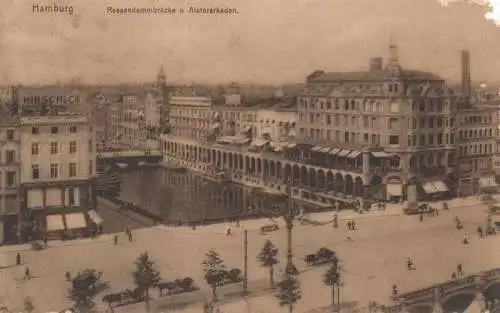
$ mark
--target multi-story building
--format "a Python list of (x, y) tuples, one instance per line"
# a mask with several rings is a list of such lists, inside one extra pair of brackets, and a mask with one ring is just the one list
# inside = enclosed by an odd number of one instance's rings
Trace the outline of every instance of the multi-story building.
[(171, 131), (172, 135), (187, 138), (196, 138), (202, 141), (204, 140), (208, 140), (211, 134), (215, 134), (220, 135), (222, 131), (222, 126), (220, 122), (215, 122), (218, 120), (217, 116), (218, 114), (213, 109), (211, 98), (207, 97), (189, 96), (180, 96), (172, 95), (169, 100)]
[[(337, 201), (350, 202), (357, 198), (361, 203), (367, 200), (396, 201), (407, 200), (414, 203), (418, 199), (428, 199), (453, 195), (457, 192), (460, 174), (456, 166), (460, 163), (458, 134), (462, 125), (458, 120), (467, 114), (479, 114), (464, 111), (461, 105), (464, 101), (446, 85), (444, 79), (433, 73), (403, 69), (399, 62), (397, 46), (391, 45), (388, 63), (383, 67), (382, 57), (370, 59), (368, 72), (331, 73), (317, 71), (307, 77), (305, 90), (297, 98), (296, 134), (295, 141), (287, 140), (283, 149), (267, 149), (265, 142), (272, 142), (278, 136), (273, 132), (272, 121), (287, 115), (255, 110), (255, 121), (252, 126), (259, 129), (260, 135), (268, 132), (268, 139), (255, 138), (248, 146), (226, 144), (221, 146), (204, 144), (194, 140), (185, 140), (186, 136), (196, 138), (185, 132), (174, 133), (185, 137), (163, 136), (163, 149), (166, 159), (178, 160), (181, 164), (193, 170), (204, 171), (204, 162), (229, 169), (234, 181), (282, 192), (291, 183), (293, 197), (322, 206), (327, 206)], [(462, 65), (462, 71), (468, 74), (468, 62), (466, 67)], [(291, 112), (287, 119), (293, 121)], [(252, 149), (259, 144), (262, 149)], [(262, 128), (258, 116), (262, 116)]]
[(19, 183), (20, 145), (19, 143), (20, 137), (16, 119), (12, 118), (10, 112), (7, 112), (0, 108), (0, 244), (7, 242), (13, 242), (18, 238), (17, 233), (19, 222), (19, 204), (18, 191)]
[(85, 213), (95, 208), (96, 203), (94, 178), (95, 174), (96, 150), (95, 131), (85, 116), (78, 114), (64, 114), (66, 115), (20, 117), (20, 152), (21, 156), (20, 177), (20, 211), (23, 222), (22, 232), (25, 239), (31, 236), (38, 236), (46, 232), (49, 233), (86, 228), (88, 224), (88, 218)]
[(295, 139), (296, 131), (295, 129), (298, 116), (297, 111), (297, 106), (289, 103), (277, 102), (279, 103), (273, 103), (269, 105), (263, 105), (256, 110), (257, 122), (255, 123), (256, 129), (255, 137), (268, 138), (272, 141), (284, 141), (289, 142)]
[(492, 187), (496, 186), (496, 180), (494, 175), (493, 162), (493, 158), (496, 151), (496, 137), (497, 123), (494, 118), (496, 109), (492, 106), (480, 105), (472, 106), (465, 103), (459, 110), (457, 118), (459, 124), (458, 143), (458, 155), (459, 159), (458, 170), (458, 194), (462, 196), (478, 195), (483, 188)]

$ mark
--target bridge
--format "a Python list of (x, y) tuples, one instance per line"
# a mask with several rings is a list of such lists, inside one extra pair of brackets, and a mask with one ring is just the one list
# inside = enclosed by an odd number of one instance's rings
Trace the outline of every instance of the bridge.
[(104, 166), (108, 165), (115, 169), (135, 169), (140, 168), (145, 166), (149, 166), (157, 164), (162, 160), (162, 153), (158, 150), (151, 150), (147, 151), (141, 150), (130, 150), (126, 151), (122, 151), (102, 152), (97, 153), (97, 161), (98, 165)]
[(393, 297), (394, 305), (387, 307), (383, 310), (386, 313), (430, 313), (455, 312), (459, 313), (469, 311), (472, 307), (479, 313), (487, 309), (491, 312), (497, 312), (500, 307), (500, 268), (494, 269), (462, 277), (459, 279), (430, 287), (398, 295)]

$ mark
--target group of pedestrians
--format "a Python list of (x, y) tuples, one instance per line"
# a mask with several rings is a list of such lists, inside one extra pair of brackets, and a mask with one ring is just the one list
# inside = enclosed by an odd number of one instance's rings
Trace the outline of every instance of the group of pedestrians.
[[(133, 240), (132, 231), (127, 227), (125, 231), (125, 233), (127, 237), (129, 242), (132, 242)], [(116, 233), (113, 238), (113, 241), (115, 246), (118, 245), (119, 237), (118, 233), (117, 235)]]

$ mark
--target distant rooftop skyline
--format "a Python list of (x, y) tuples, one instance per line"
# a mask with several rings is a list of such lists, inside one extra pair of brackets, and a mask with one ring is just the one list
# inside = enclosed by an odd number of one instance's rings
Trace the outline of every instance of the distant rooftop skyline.
[(303, 83), (306, 76), (319, 69), (329, 72), (360, 71), (368, 69), (369, 58), (380, 56), (387, 63), (389, 40), (399, 46), (400, 63), (404, 69), (421, 70), (435, 73), (452, 83), (460, 83), (460, 50), (467, 49), (471, 51), (471, 72), (473, 81), (500, 82), (500, 60), (497, 56), (500, 49), (500, 28), (484, 18), (487, 7), (465, 3), (452, 3), (445, 8), (436, 0), (380, 0), (367, 2), (363, 0), (235, 0), (203, 0), (195, 4), (209, 7), (217, 5), (236, 7), (240, 13), (232, 16), (173, 15), (151, 16), (106, 16), (106, 6), (123, 7), (182, 7), (187, 2), (179, 0), (138, 0), (134, 2), (119, 0), (98, 1), (61, 0), (57, 3), (74, 6), (74, 15), (33, 14), (30, 2), (4, 0), (0, 6), (0, 84), (42, 84), (78, 82), (89, 84), (139, 83), (154, 82), (157, 72), (163, 64), (169, 83), (227, 83), (235, 80), (244, 83)]

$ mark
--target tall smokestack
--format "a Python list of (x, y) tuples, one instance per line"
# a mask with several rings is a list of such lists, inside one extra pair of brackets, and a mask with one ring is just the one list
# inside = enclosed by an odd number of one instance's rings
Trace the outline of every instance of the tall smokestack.
[(462, 82), (462, 95), (467, 98), (471, 96), (471, 84), (470, 63), (470, 54), (468, 50), (464, 50), (461, 52)]

